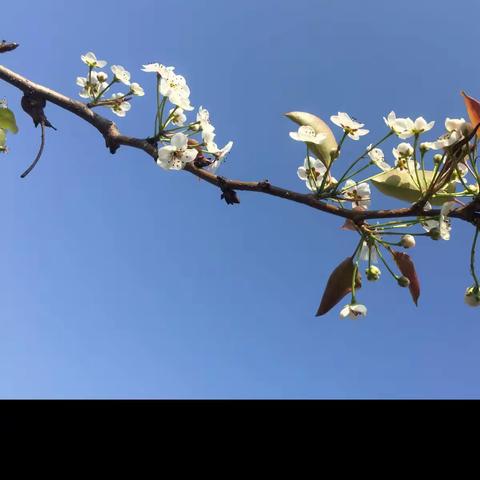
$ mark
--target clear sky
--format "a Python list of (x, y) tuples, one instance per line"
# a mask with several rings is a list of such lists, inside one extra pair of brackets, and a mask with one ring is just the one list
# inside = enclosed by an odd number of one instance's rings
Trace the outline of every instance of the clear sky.
[[(19, 107), (20, 93), (1, 82), (0, 93), (17, 112), (20, 134), (9, 137), (10, 154), (0, 157), (0, 398), (331, 398), (480, 397), (480, 311), (463, 305), (464, 290), (469, 285), (468, 260), (472, 229), (455, 221), (450, 242), (420, 241), (412, 252), (423, 286), (418, 309), (405, 290), (399, 288), (385, 275), (380, 283), (365, 285), (358, 299), (369, 307), (368, 317), (355, 322), (337, 319), (340, 306), (323, 318), (314, 317), (329, 272), (355, 248), (356, 236), (340, 229), (340, 220), (280, 199), (240, 192), (241, 206), (228, 206), (220, 201), (218, 190), (185, 173), (163, 171), (141, 152), (125, 148), (110, 156), (95, 129), (51, 104), (46, 113), (59, 132), (49, 131), (44, 156), (26, 180), (18, 178), (35, 156), (40, 134)], [(110, 63), (124, 65), (148, 93), (135, 101), (126, 119), (117, 119), (122, 132), (137, 136), (151, 135), (154, 108), (154, 76), (140, 71), (142, 63), (159, 62), (174, 66), (188, 78), (194, 106), (205, 105), (211, 112), (221, 145), (232, 139), (236, 143), (221, 174), (246, 180), (267, 179), (278, 185), (304, 191), (295, 171), (303, 160), (304, 150), (287, 136), (293, 125), (281, 115), (288, 110), (307, 110), (324, 118), (343, 110), (363, 121), (372, 132), (366, 139), (345, 148), (352, 155), (385, 133), (382, 117), (393, 109), (400, 115), (437, 120), (436, 134), (441, 133), (444, 118), (465, 116), (460, 89), (480, 98), (480, 65), (478, 61), (478, 0), (462, 1), (461, 7), (442, 0), (367, 1), (304, 0), (182, 1), (85, 1), (78, 3), (48, 0), (8, 2), (2, 6), (2, 37), (22, 44), (18, 51), (0, 56), (1, 63), (32, 79), (76, 98), (75, 78), (85, 72), (79, 56), (91, 50)], [(394, 201), (383, 202), (374, 191), (373, 207), (402, 205)]]

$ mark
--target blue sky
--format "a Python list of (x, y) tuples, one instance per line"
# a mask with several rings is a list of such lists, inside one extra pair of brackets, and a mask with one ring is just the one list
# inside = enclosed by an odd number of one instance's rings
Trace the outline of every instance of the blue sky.
[[(46, 150), (36, 169), (24, 180), (18, 178), (36, 154), (40, 135), (19, 107), (20, 92), (2, 83), (0, 93), (17, 112), (20, 134), (9, 137), (10, 154), (0, 158), (0, 198), (2, 226), (0, 244), (0, 398), (471, 398), (479, 396), (480, 330), (479, 311), (463, 305), (463, 293), (469, 284), (468, 260), (472, 229), (455, 221), (450, 242), (420, 241), (412, 252), (423, 284), (419, 307), (385, 275), (380, 283), (364, 285), (359, 300), (370, 308), (368, 316), (360, 321), (339, 321), (337, 309), (321, 319), (314, 317), (329, 272), (355, 248), (355, 234), (339, 230), (341, 221), (302, 206), (252, 193), (240, 193), (241, 206), (228, 206), (219, 200), (218, 191), (188, 174), (163, 171), (141, 152), (124, 148), (110, 156), (95, 129), (51, 104), (46, 113), (59, 132), (48, 132)], [(310, 111), (324, 118), (343, 110), (363, 121), (372, 132), (366, 140), (345, 146), (346, 157), (384, 134), (383, 116), (393, 108), (399, 115), (435, 119), (440, 133), (444, 118), (465, 116), (460, 89), (480, 98), (478, 51), (478, 1), (464, 1), (460, 9), (438, 0), (392, 2), (315, 0), (226, 2), (216, 0), (109, 2), (86, 1), (74, 6), (62, 1), (10, 2), (2, 7), (2, 37), (22, 44), (17, 51), (1, 56), (2, 64), (70, 96), (77, 96), (76, 76), (85, 74), (79, 55), (91, 50), (111, 64), (123, 64), (148, 93), (135, 101), (126, 119), (117, 121), (123, 132), (138, 136), (150, 135), (154, 110), (153, 76), (140, 71), (141, 64), (157, 61), (174, 66), (188, 78), (194, 106), (205, 105), (211, 112), (221, 145), (232, 139), (236, 143), (221, 174), (245, 180), (265, 179), (302, 192), (295, 170), (303, 162), (303, 149), (287, 137), (292, 126), (281, 114), (293, 110)], [(400, 205), (375, 193), (373, 207)]]

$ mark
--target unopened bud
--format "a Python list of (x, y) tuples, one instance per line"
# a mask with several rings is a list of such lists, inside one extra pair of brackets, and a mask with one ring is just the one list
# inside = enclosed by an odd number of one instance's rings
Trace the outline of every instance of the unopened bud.
[(400, 245), (407, 249), (415, 247), (416, 243), (414, 236), (410, 235), (411, 234), (407, 234), (403, 236), (400, 241)]
[(433, 158), (434, 163), (439, 164), (440, 164), (443, 158), (443, 155), (439, 154), (435, 154)]
[(421, 152), (421, 153), (425, 154), (429, 149), (430, 151), (431, 146), (430, 146), (429, 142), (422, 142), (419, 147)]
[(373, 266), (368, 267), (365, 272), (368, 281), (375, 281), (379, 279), (381, 274), (381, 272), (379, 268), (375, 266), (371, 265)]
[(433, 227), (435, 228), (430, 229), (429, 234), (431, 239), (434, 240), (439, 240), (440, 238), (440, 232), (438, 228), (437, 227)]
[(194, 123), (189, 126), (189, 129), (195, 132), (201, 131), (200, 130), (201, 128), (199, 123)]
[(475, 307), (480, 306), (480, 293), (478, 287), (474, 287), (472, 286), (467, 289), (465, 293), (464, 300), (466, 304), (472, 307)]
[(407, 277), (403, 276), (399, 277), (398, 277), (397, 281), (399, 286), (404, 288), (409, 287), (410, 283), (410, 281)]

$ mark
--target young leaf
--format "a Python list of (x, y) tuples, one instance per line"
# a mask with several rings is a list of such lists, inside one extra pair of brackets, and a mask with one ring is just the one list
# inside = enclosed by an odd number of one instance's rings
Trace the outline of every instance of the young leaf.
[[(371, 180), (371, 182), (381, 193), (394, 198), (412, 203), (420, 199), (421, 195), (420, 191), (411, 176), (409, 172), (405, 170), (401, 171), (397, 169), (386, 172)], [(427, 170), (423, 172), (419, 169), (418, 174), (424, 192), (433, 179), (434, 172)], [(450, 182), (443, 188), (438, 193), (454, 193), (456, 189), (456, 182)], [(445, 197), (435, 198), (429, 200), (432, 205), (441, 205), (447, 201), (453, 200), (453, 197)], [(425, 173), (425, 182), (423, 177)], [(416, 174), (412, 172), (413, 176)]]
[[(353, 260), (353, 257), (348, 257), (336, 267), (329, 277), (320, 305), (316, 314), (317, 317), (325, 314), (341, 301), (346, 295), (352, 291), (352, 279), (355, 268)], [(359, 272), (357, 270), (355, 288), (361, 288), (361, 277)]]
[[(464, 98), (464, 100), (468, 115), (473, 128), (480, 123), (480, 102), (477, 100), (469, 96), (463, 91), (461, 93)], [(477, 136), (480, 136), (480, 128), (477, 132)]]
[(327, 168), (331, 160), (330, 153), (332, 150), (336, 150), (338, 146), (334, 134), (325, 122), (315, 115), (305, 112), (290, 112), (285, 114), (286, 117), (301, 126), (311, 126), (317, 133), (322, 133), (326, 135), (326, 138), (320, 145), (309, 143), (310, 150), (321, 160)]
[(401, 273), (410, 280), (409, 289), (412, 297), (415, 304), (418, 306), (418, 299), (420, 295), (420, 286), (413, 261), (409, 255), (405, 253), (392, 250), (392, 253), (394, 260), (398, 267)]
[(9, 130), (14, 134), (18, 132), (18, 128), (16, 122), (15, 117), (13, 113), (10, 109), (6, 108), (0, 108), (0, 128), (7, 130)]

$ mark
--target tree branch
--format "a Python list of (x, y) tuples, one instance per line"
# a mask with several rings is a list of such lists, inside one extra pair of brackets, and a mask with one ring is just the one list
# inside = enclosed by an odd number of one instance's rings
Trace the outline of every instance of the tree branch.
[[(225, 193), (225, 190), (233, 190), (259, 192), (299, 203), (321, 211), (359, 223), (369, 219), (375, 219), (424, 216), (428, 217), (437, 216), (441, 213), (439, 209), (424, 211), (422, 207), (418, 205), (400, 209), (359, 211), (343, 209), (319, 200), (315, 195), (300, 193), (272, 185), (267, 180), (258, 182), (250, 182), (228, 179), (216, 175), (196, 166), (192, 162), (186, 165), (184, 169), (194, 175), (219, 188)], [(157, 148), (146, 139), (136, 138), (121, 134), (115, 123), (95, 112), (85, 104), (32, 81), (0, 65), (0, 79), (19, 89), (25, 94), (35, 94), (81, 118), (96, 128), (103, 135), (107, 147), (113, 155), (121, 145), (142, 150), (155, 160), (157, 159)], [(480, 205), (475, 201), (465, 207), (452, 211), (449, 216), (477, 224), (479, 217)]]

